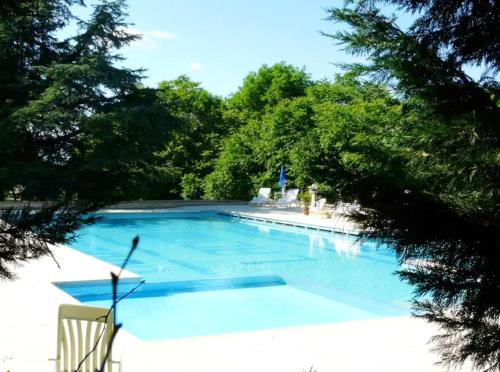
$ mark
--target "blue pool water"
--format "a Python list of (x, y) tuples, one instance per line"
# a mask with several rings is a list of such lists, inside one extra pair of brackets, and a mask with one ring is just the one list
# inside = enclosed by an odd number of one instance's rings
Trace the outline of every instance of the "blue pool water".
[[(171, 212), (156, 213), (105, 214), (100, 222), (81, 231), (81, 237), (71, 245), (76, 249), (118, 266), (123, 262), (129, 250), (132, 238), (136, 235), (140, 235), (140, 244), (126, 268), (144, 277), (146, 283), (119, 304), (118, 317), (124, 324), (124, 328), (142, 339), (153, 340), (343, 321), (409, 314), (410, 287), (400, 281), (393, 273), (397, 268), (397, 262), (392, 252), (371, 242), (360, 243), (352, 236), (251, 221), (220, 215), (214, 212)], [(110, 305), (110, 283), (60, 283), (61, 288), (88, 305), (106, 306)], [(119, 292), (124, 293), (134, 286), (135, 282), (123, 281)]]

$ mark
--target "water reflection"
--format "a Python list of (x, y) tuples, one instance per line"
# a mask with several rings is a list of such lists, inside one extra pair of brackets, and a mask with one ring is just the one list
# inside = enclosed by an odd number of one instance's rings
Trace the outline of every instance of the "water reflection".
[[(325, 241), (324, 236), (316, 232), (309, 232), (309, 246), (310, 250), (314, 250), (317, 248), (324, 249), (325, 247)], [(329, 245), (332, 249), (334, 247), (330, 245)]]
[(360, 254), (361, 248), (361, 244), (356, 238), (355, 240), (338, 237), (338, 238), (333, 240), (334, 242), (336, 252), (340, 255), (351, 256), (357, 256)]
[(259, 233), (260, 233), (264, 235), (269, 234), (270, 230), (271, 230), (269, 226), (263, 225), (257, 225)]
[(358, 256), (361, 251), (361, 243), (355, 238), (351, 238), (344, 235), (339, 234), (335, 235), (327, 236), (323, 233), (317, 232), (309, 232), (309, 249), (311, 253), (317, 250), (334, 250), (338, 255), (351, 256)]

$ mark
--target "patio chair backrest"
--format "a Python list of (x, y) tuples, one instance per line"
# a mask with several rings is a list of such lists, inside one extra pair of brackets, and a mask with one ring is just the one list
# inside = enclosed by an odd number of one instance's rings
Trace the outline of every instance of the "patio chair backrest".
[(287, 201), (295, 201), (297, 198), (299, 191), (299, 189), (291, 189), (287, 191), (286, 196)]
[(265, 200), (269, 199), (270, 194), (271, 190), (271, 188), (260, 188), (258, 194), (258, 198), (261, 199), (265, 199)]
[[(79, 364), (92, 349), (97, 345), (94, 351), (85, 361), (82, 365), (79, 371), (94, 371), (100, 368), (102, 360), (106, 355), (107, 349), (113, 333), (113, 315), (112, 311), (108, 316), (109, 309), (104, 308), (76, 305), (63, 304), (59, 306), (58, 321), (57, 348), (56, 367), (56, 372), (69, 371), (75, 371)], [(105, 371), (112, 371), (111, 352), (109, 352), (105, 367)]]

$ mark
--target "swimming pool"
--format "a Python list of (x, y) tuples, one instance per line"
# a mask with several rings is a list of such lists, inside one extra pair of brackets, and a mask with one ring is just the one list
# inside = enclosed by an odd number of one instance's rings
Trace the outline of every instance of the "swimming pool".
[[(408, 315), (411, 289), (394, 275), (398, 264), (392, 252), (371, 242), (361, 244), (352, 236), (244, 220), (211, 212), (171, 212), (167, 213), (136, 213), (104, 214), (101, 221), (82, 230), (79, 239), (73, 243), (72, 247), (110, 263), (120, 265), (127, 254), (133, 237), (140, 235), (140, 245), (126, 268), (144, 277), (147, 283), (119, 304), (118, 317), (128, 331), (144, 340), (154, 340), (344, 321), (389, 316)], [(110, 302), (110, 284), (94, 283), (59, 283), (60, 287), (81, 301), (93, 305), (108, 306)], [(120, 289), (123, 293), (136, 284), (125, 280)]]

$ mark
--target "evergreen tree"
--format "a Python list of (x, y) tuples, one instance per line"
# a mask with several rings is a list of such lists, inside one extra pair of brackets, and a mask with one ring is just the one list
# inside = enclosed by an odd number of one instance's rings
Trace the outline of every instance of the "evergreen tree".
[[(355, 197), (364, 208), (355, 218), (364, 226), (364, 235), (379, 238), (393, 245), (401, 261), (408, 264), (401, 269), (400, 275), (416, 287), (415, 313), (441, 326), (443, 332), (434, 338), (446, 365), (459, 365), (469, 359), (476, 367), (492, 370), (500, 369), (500, 207), (500, 140), (499, 82), (495, 78), (499, 68), (500, 25), (500, 11), (495, 1), (392, 0), (383, 2), (394, 5), (401, 11), (413, 12), (414, 22), (406, 31), (397, 26), (397, 19), (385, 16), (374, 1), (348, 1), (343, 8), (330, 9), (332, 21), (347, 23), (351, 29), (331, 36), (343, 43), (348, 51), (368, 58), (368, 66), (353, 66), (358, 72), (389, 82), (403, 101), (403, 111), (390, 125), (384, 124), (390, 134), (378, 140), (379, 146), (358, 153), (380, 165), (367, 171), (359, 164), (349, 167), (343, 166), (342, 191)], [(463, 71), (471, 63), (483, 68), (482, 78), (474, 80)], [(387, 161), (375, 155), (377, 148), (387, 154)], [(336, 153), (347, 151), (348, 147), (336, 146)]]
[[(13, 277), (11, 262), (31, 259), (51, 253), (48, 243), (68, 242), (81, 225), (92, 222), (87, 213), (126, 197), (129, 183), (147, 166), (153, 152), (164, 143), (170, 120), (165, 110), (156, 100), (154, 92), (138, 87), (142, 72), (117, 67), (115, 63), (122, 58), (115, 52), (121, 47), (135, 40), (136, 36), (126, 32), (124, 1), (104, 1), (94, 6), (92, 14), (88, 21), (78, 19), (71, 13), (72, 7), (85, 5), (81, 0), (16, 0), (0, 2), (0, 199), (11, 198), (42, 202), (42, 208), (26, 207), (22, 212), (6, 208), (0, 210), (0, 277)], [(79, 27), (76, 35), (61, 39), (63, 28), (75, 24)]]

